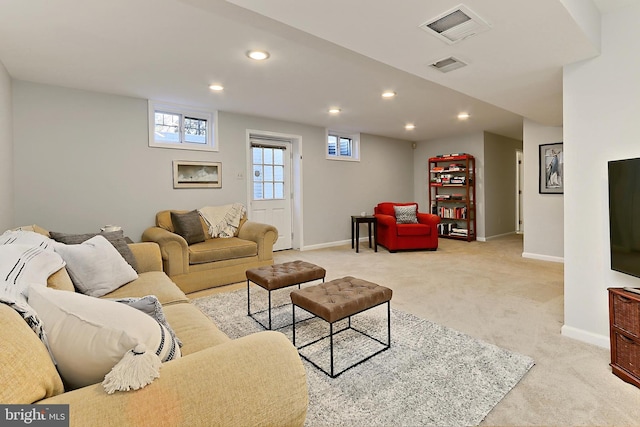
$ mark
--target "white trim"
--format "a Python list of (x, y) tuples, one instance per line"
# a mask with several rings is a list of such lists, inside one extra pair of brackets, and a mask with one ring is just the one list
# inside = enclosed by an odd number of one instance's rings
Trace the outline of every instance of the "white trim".
[(346, 240), (330, 242), (312, 245), (305, 246), (300, 248), (300, 251), (305, 251), (312, 250), (321, 249), (340, 246), (351, 244), (351, 240), (349, 239), (350, 240)]
[[(482, 239), (481, 241), (487, 241), (499, 238), (509, 236), (516, 234), (516, 233), (514, 230), (513, 232), (503, 233), (504, 234), (495, 235), (483, 238)], [(480, 240), (479, 238), (476, 240)]]
[(564, 258), (560, 257), (545, 255), (523, 252), (522, 255), (523, 258), (527, 258), (545, 261), (564, 263)]
[(610, 340), (609, 336), (605, 336), (580, 329), (566, 325), (563, 325), (561, 329), (561, 335), (603, 348), (610, 349)]
[(304, 242), (303, 229), (303, 195), (302, 190), (303, 186), (302, 159), (302, 136), (298, 135), (253, 129), (246, 129), (246, 142), (245, 146), (246, 152), (246, 175), (247, 179), (246, 186), (247, 190), (246, 194), (247, 206), (249, 206), (252, 199), (253, 190), (251, 184), (252, 163), (251, 148), (251, 136), (259, 138), (260, 136), (291, 140), (291, 188), (293, 195), (292, 200), (292, 229), (293, 233), (292, 244), (292, 249), (296, 250), (302, 247)]
[[(177, 149), (197, 151), (219, 151), (218, 144), (218, 129), (217, 131), (218, 116), (217, 111), (208, 111), (187, 106), (157, 101), (148, 100), (148, 146), (155, 148)], [(155, 137), (155, 111), (158, 110), (168, 113), (173, 113), (181, 115), (187, 115), (200, 119), (207, 120), (209, 127), (207, 134), (206, 145), (187, 142), (170, 143), (166, 142), (156, 142)]]

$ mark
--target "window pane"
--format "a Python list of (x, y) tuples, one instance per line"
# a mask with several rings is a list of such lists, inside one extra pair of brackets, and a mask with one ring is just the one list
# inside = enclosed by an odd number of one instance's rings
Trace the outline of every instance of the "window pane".
[(284, 149), (275, 149), (274, 152), (274, 159), (273, 163), (276, 165), (284, 165)]
[(185, 117), (184, 121), (185, 135), (185, 141), (187, 142), (205, 144), (207, 143), (206, 139), (207, 127), (207, 120), (189, 117)]
[(253, 163), (256, 164), (261, 164), (262, 162), (263, 155), (262, 154), (262, 148), (257, 147), (253, 147), (252, 149), (253, 153)]
[(265, 148), (264, 151), (264, 164), (273, 164), (273, 152), (274, 150), (270, 148)]
[(329, 135), (328, 140), (328, 154), (332, 156), (338, 155), (337, 154), (337, 136), (333, 135)]
[(264, 168), (264, 181), (272, 181), (274, 180), (273, 171), (274, 167), (265, 165)]
[(254, 183), (253, 186), (254, 190), (253, 191), (253, 197), (256, 201), (257, 200), (263, 199), (263, 191), (262, 184), (260, 183)]
[(284, 199), (284, 184), (282, 183), (276, 183), (274, 184), (275, 190), (275, 198), (280, 199)]
[(180, 115), (159, 112), (155, 112), (155, 140), (161, 142), (180, 142), (179, 128), (180, 120)]
[(265, 183), (264, 186), (264, 199), (273, 199), (274, 195), (273, 183)]
[(275, 166), (274, 169), (274, 175), (273, 180), (276, 181), (284, 181), (284, 167), (282, 166)]
[(343, 156), (351, 156), (352, 148), (352, 140), (349, 138), (340, 137), (340, 155)]
[(258, 182), (264, 181), (263, 180), (263, 173), (262, 166), (260, 165), (254, 165), (253, 168), (253, 181)]

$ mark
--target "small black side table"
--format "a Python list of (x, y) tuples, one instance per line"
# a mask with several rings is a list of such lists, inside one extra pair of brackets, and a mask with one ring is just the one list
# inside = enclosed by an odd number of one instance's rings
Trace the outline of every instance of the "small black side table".
[[(375, 216), (371, 215), (364, 216), (358, 215), (360, 216), (351, 216), (351, 238), (352, 248), (354, 248), (354, 234), (355, 236), (355, 245), (356, 253), (360, 252), (359, 251), (359, 227), (361, 223), (366, 223), (368, 227), (369, 247), (372, 248), (372, 235), (374, 241), (374, 249), (377, 253), (377, 221)], [(373, 223), (373, 235), (370, 228)]]

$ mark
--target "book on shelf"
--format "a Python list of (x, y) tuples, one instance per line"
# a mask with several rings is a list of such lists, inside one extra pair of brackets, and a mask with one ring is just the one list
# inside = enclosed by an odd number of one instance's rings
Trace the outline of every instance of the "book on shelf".
[(467, 219), (467, 207), (452, 207), (438, 206), (437, 209), (437, 215), (442, 218), (449, 219)]
[(464, 156), (468, 154), (466, 153), (452, 153), (448, 154), (442, 154), (435, 156), (438, 158), (455, 157)]
[(467, 229), (457, 228), (452, 228), (450, 233), (448, 233), (452, 236), (464, 237), (468, 237), (468, 231)]

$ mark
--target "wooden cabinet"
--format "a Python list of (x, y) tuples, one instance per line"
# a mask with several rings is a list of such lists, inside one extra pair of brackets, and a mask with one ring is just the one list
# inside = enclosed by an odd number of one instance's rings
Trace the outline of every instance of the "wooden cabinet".
[(640, 388), (640, 294), (629, 292), (621, 288), (609, 288), (610, 339), (611, 355), (611, 367), (614, 374), (624, 380)]
[(476, 205), (475, 182), (475, 160), (473, 156), (468, 154), (450, 154), (429, 158), (429, 195), (431, 212), (441, 218), (441, 222), (438, 226), (438, 233), (440, 237), (457, 239), (469, 241), (476, 240)]

